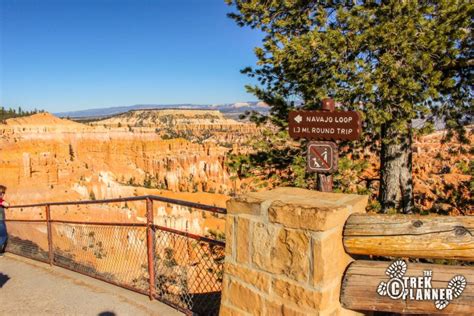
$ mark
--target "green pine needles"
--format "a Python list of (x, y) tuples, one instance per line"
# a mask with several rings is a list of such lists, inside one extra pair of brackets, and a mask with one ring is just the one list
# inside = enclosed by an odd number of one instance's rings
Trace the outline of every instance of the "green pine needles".
[[(341, 104), (340, 109), (362, 111), (364, 119), (363, 136), (360, 141), (340, 144), (350, 146), (347, 151), (352, 157), (366, 154), (369, 149), (380, 157), (379, 199), (382, 211), (386, 212), (394, 208), (402, 212), (411, 212), (413, 208), (413, 189), (411, 169), (411, 150), (414, 120), (422, 119), (421, 132), (432, 130), (434, 120), (443, 120), (453, 135), (467, 142), (464, 126), (472, 121), (472, 89), (473, 59), (472, 20), (474, 5), (471, 1), (426, 1), (396, 0), (382, 1), (238, 0), (227, 0), (234, 10), (229, 16), (239, 25), (259, 29), (264, 35), (261, 46), (254, 49), (258, 59), (257, 66), (245, 68), (242, 72), (258, 80), (259, 86), (247, 86), (248, 90), (271, 106), (270, 116), (266, 117), (253, 113), (252, 119), (261, 124), (269, 123), (285, 131), (289, 111), (301, 103), (305, 109), (318, 109), (323, 98), (331, 97)], [(272, 175), (278, 174), (274, 168), (283, 168), (283, 181), (293, 185), (303, 186), (308, 177), (301, 172), (302, 160), (295, 157), (304, 153), (305, 143), (291, 144), (284, 146), (269, 144), (270, 150), (267, 154), (254, 155), (241, 161), (250, 165), (239, 169), (253, 169), (252, 165), (273, 170)], [(284, 134), (280, 141), (289, 139)], [(274, 141), (267, 137), (265, 141)]]

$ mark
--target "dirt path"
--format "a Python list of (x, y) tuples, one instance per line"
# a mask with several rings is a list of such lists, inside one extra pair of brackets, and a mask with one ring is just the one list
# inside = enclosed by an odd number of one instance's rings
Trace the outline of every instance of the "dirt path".
[(157, 301), (150, 302), (146, 296), (123, 289), (70, 271), (10, 254), (0, 257), (0, 315), (98, 315), (103, 316), (142, 315), (177, 316), (182, 314)]

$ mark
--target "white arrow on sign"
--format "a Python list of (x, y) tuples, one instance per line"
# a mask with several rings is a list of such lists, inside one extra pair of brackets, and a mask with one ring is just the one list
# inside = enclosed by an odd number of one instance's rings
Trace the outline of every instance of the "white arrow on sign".
[(294, 119), (297, 123), (301, 123), (302, 119), (303, 120), (301, 115), (297, 115)]

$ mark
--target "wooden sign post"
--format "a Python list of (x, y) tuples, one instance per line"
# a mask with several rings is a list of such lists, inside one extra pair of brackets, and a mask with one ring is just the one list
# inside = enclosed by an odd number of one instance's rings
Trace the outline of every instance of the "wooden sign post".
[[(361, 121), (360, 114), (355, 111), (335, 111), (335, 101), (331, 99), (323, 99), (322, 104), (322, 110), (314, 111), (308, 111), (298, 110), (289, 112), (289, 136), (295, 139), (305, 138), (311, 140), (357, 140), (361, 134)], [(318, 174), (318, 190), (325, 192), (331, 192), (333, 185), (332, 173), (337, 172), (338, 150), (336, 143), (328, 141), (312, 141), (308, 143), (307, 158), (307, 172), (314, 172)]]

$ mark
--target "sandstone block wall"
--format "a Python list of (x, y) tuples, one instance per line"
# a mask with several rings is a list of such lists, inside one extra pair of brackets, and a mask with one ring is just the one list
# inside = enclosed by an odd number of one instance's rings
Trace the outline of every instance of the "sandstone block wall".
[(341, 308), (339, 301), (341, 279), (346, 268), (353, 259), (344, 252), (342, 241), (342, 230), (348, 215), (357, 212), (365, 212), (367, 201), (366, 196), (319, 192), (293, 188), (279, 188), (271, 191), (251, 193), (229, 200), (227, 204), (228, 213), (226, 221), (226, 256), (220, 315), (352, 315), (357, 313)]

